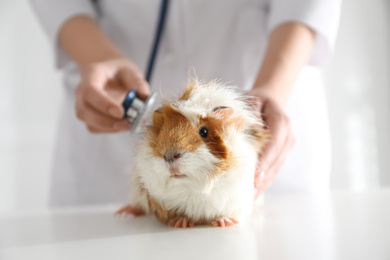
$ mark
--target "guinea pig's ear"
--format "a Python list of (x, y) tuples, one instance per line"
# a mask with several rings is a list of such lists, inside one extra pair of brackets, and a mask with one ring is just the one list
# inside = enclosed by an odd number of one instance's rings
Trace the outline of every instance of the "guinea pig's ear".
[(164, 116), (163, 114), (164, 112), (163, 107), (159, 107), (158, 109), (154, 111), (153, 116), (153, 127), (160, 129), (162, 127), (164, 119), (163, 120)]
[(162, 114), (164, 112), (163, 107), (160, 107), (158, 108), (153, 112), (156, 113)]
[(215, 107), (212, 111), (223, 121), (223, 125), (226, 127), (227, 126), (232, 126), (238, 131), (242, 131), (244, 128), (244, 122), (243, 118), (239, 115), (235, 115), (234, 113), (234, 109), (230, 107), (222, 106), (217, 106), (219, 107)]

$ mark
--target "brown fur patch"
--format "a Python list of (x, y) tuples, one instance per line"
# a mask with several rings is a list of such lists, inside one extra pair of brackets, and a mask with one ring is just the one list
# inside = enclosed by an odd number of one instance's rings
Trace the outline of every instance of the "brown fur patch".
[(227, 108), (216, 111), (214, 115), (205, 117), (200, 119), (199, 128), (203, 126), (207, 128), (209, 132), (208, 137), (203, 139), (206, 144), (211, 152), (216, 158), (221, 159), (217, 166), (218, 170), (214, 173), (216, 174), (221, 173), (234, 165), (234, 159), (232, 151), (227, 147), (225, 140), (225, 131), (231, 127), (235, 127), (237, 131), (241, 131), (243, 127), (243, 122), (241, 117), (232, 117), (234, 111), (230, 108)]
[(180, 98), (178, 99), (181, 101), (188, 100), (191, 96), (192, 92), (196, 85), (196, 82), (194, 81), (190, 81), (187, 85), (187, 86), (184, 92)]
[(221, 160), (227, 159), (229, 156), (229, 151), (227, 147), (223, 138), (224, 123), (222, 119), (218, 119), (214, 117), (210, 116), (205, 116), (207, 117), (200, 118), (199, 125), (198, 129), (199, 128), (203, 126), (207, 128), (208, 132), (209, 132), (208, 137), (203, 139), (206, 144), (213, 155)]
[(240, 116), (232, 116), (234, 115), (234, 111), (233, 108), (229, 107), (225, 107), (225, 108), (217, 110), (215, 113), (217, 118), (218, 117), (220, 118), (224, 121), (224, 125), (227, 126), (234, 126), (234, 127), (237, 132), (241, 132), (243, 130), (244, 126), (244, 122), (242, 117)]
[(176, 210), (167, 210), (156, 200), (148, 194), (147, 198), (150, 211), (151, 212), (153, 212), (157, 219), (166, 225), (171, 219), (181, 216)]
[(169, 105), (164, 105), (162, 109), (163, 113), (159, 113), (155, 112), (153, 116), (153, 125), (148, 129), (149, 137), (149, 144), (152, 149), (155, 156), (162, 157), (165, 153), (182, 152), (195, 152), (202, 144), (202, 138), (197, 134), (197, 130), (188, 119)]
[(216, 216), (213, 218), (201, 218), (195, 219), (185, 214), (180, 213), (176, 210), (168, 210), (163, 207), (158, 201), (148, 194), (147, 197), (149, 209), (150, 212), (155, 215), (158, 220), (164, 224), (168, 224), (170, 220), (171, 220), (178, 217), (186, 217), (191, 220), (194, 221), (194, 224), (201, 225), (210, 225), (213, 221), (218, 219), (222, 217), (223, 216)]

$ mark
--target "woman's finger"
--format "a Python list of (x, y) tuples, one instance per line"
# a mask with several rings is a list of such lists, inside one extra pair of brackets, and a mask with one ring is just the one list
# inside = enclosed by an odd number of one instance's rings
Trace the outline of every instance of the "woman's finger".
[(269, 132), (270, 138), (267, 142), (263, 150), (260, 154), (259, 159), (260, 164), (263, 170), (268, 171), (268, 169), (273, 162), (284, 145), (290, 130), (290, 124), (288, 118), (272, 104), (267, 104), (267, 103), (263, 105), (268, 107), (263, 108), (263, 117), (267, 128)]
[(89, 105), (102, 114), (115, 118), (120, 119), (123, 117), (123, 109), (119, 103), (109, 96), (107, 92), (103, 89), (98, 88), (93, 85), (86, 85), (88, 86), (83, 86), (84, 90), (82, 94), (81, 93), (81, 98)]
[(83, 121), (89, 126), (93, 127), (94, 129), (98, 129), (102, 131), (109, 131), (116, 132), (130, 129), (126, 121), (122, 119), (115, 119), (109, 116), (103, 114), (98, 111), (91, 106), (79, 100), (80, 101), (76, 101), (76, 114), (79, 119)]
[(93, 133), (94, 134), (116, 133), (121, 131), (120, 130), (110, 129), (106, 129), (94, 127), (95, 126), (86, 125), (89, 132)]
[(103, 114), (119, 119), (123, 117), (123, 110), (120, 102), (116, 102), (113, 98), (109, 96), (106, 87), (109, 82), (116, 81), (112, 74), (109, 67), (101, 64), (97, 64), (89, 67), (83, 73), (83, 77), (82, 81), (77, 89), (76, 95), (90, 105)]
[(290, 132), (285, 141), (283, 146), (279, 152), (279, 156), (277, 156), (268, 169), (268, 170), (264, 175), (264, 177), (256, 182), (257, 186), (256, 186), (258, 193), (259, 194), (263, 193), (272, 183), (276, 177), (284, 163), (290, 150), (291, 150), (295, 143), (295, 139), (294, 135)]
[(118, 78), (122, 84), (127, 90), (134, 89), (136, 90), (137, 94), (138, 95), (142, 98), (146, 99), (150, 94), (149, 84), (146, 81), (141, 73), (136, 68), (122, 67), (118, 72)]
[(259, 167), (257, 167), (255, 173), (255, 178), (254, 185), (255, 189), (254, 191), (254, 195), (255, 201), (260, 194), (261, 194), (260, 191), (261, 185), (263, 182), (265, 175), (265, 171), (263, 170)]
[(129, 130), (130, 128), (131, 130), (131, 124), (128, 124), (130, 125), (126, 126), (122, 129), (107, 129), (99, 128), (89, 125), (87, 125), (87, 129), (92, 133), (100, 134), (101, 133), (115, 133)]

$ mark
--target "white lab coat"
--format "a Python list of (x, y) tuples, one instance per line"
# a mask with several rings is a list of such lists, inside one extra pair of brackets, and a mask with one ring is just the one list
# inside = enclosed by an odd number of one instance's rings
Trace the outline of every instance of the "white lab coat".
[[(304, 190), (327, 190), (329, 185), (330, 161), (330, 141), (325, 102), (320, 73), (316, 66), (323, 64), (330, 54), (335, 39), (340, 9), (340, 0), (200, 0), (196, 1), (184, 0), (171, 0), (166, 26), (151, 82), (152, 89), (160, 92), (167, 97), (177, 97), (187, 82), (187, 73), (195, 71), (200, 80), (220, 79), (224, 82), (238, 86), (244, 90), (249, 90), (253, 84), (263, 57), (269, 33), (277, 26), (287, 21), (298, 21), (307, 25), (317, 32), (314, 49), (308, 65), (301, 73), (293, 90), (287, 110), (290, 116), (294, 133), (296, 137), (296, 145), (269, 192), (276, 192)], [(123, 53), (141, 69), (145, 70), (153, 39), (159, 11), (160, 0), (100, 0), (97, 7), (90, 0), (31, 0), (33, 6), (42, 24), (49, 36), (56, 54), (56, 64), (64, 73), (65, 96), (62, 110), (52, 173), (51, 205), (56, 206), (97, 203), (125, 202), (128, 194), (129, 167), (138, 135), (131, 136), (128, 132), (115, 134), (90, 134), (84, 124), (76, 118), (74, 91), (80, 79), (78, 68), (67, 56), (58, 44), (57, 38), (59, 30), (66, 20), (76, 15), (88, 15), (97, 21), (103, 30)]]

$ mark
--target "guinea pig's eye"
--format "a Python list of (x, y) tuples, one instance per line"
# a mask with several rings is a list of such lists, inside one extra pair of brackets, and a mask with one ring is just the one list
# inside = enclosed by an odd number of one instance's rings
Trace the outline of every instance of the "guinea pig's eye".
[(229, 108), (226, 106), (219, 106), (217, 107), (216, 107), (211, 111), (215, 112), (222, 109)]
[(199, 130), (199, 135), (203, 138), (207, 138), (208, 136), (208, 129), (205, 127), (201, 127)]

